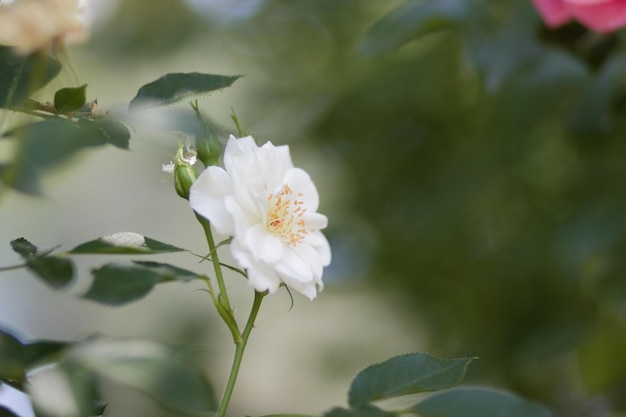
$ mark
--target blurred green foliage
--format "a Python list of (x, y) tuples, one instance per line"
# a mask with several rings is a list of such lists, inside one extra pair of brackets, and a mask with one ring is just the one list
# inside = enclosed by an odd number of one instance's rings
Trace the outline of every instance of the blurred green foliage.
[[(476, 355), (482, 358), (476, 368), (480, 381), (500, 383), (551, 405), (562, 412), (593, 413), (596, 408), (623, 410), (626, 385), (625, 360), (616, 347), (624, 336), (625, 213), (626, 205), (623, 99), (626, 77), (623, 33), (598, 35), (574, 24), (548, 32), (528, 1), (411, 1), (399, 6), (347, 1), (268, 1), (260, 14), (237, 29), (237, 40), (258, 53), (255, 57), (272, 77), (258, 97), (284, 105), (289, 102), (294, 108), (284, 115), (285, 123), (309, 111), (311, 121), (296, 133), (317, 143), (321, 151), (344, 163), (348, 177), (340, 182), (350, 197), (331, 219), (331, 233), (338, 241), (351, 232), (351, 223), (342, 219), (363, 219), (377, 238), (371, 282), (383, 291), (391, 287), (413, 304), (417, 322), (425, 318), (436, 355)], [(356, 247), (354, 257), (368, 257)], [(284, 125), (275, 130), (286, 136)]]

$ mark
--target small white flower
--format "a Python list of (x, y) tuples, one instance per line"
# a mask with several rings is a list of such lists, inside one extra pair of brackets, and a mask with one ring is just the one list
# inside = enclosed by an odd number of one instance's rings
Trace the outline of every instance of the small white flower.
[(168, 174), (172, 174), (173, 176), (176, 166), (174, 162), (170, 161), (170, 162), (166, 164), (162, 164), (162, 171)]
[(144, 236), (136, 233), (130, 232), (120, 232), (99, 238), (103, 241), (114, 246), (125, 247), (133, 247), (137, 248), (141, 247), (145, 245), (145, 240)]
[(293, 167), (288, 146), (274, 146), (270, 141), (259, 148), (252, 137), (237, 139), (231, 135), (224, 152), (224, 167), (210, 166), (201, 174), (191, 187), (189, 199), (192, 208), (199, 214), (208, 219), (218, 232), (233, 237), (230, 248), (233, 258), (247, 271), (249, 282), (259, 293), (268, 290), (271, 294), (277, 290), (281, 282), (312, 300), (323, 287), (322, 279), (323, 267), (330, 264), (331, 254), (328, 242), (320, 230), (327, 226), (327, 216), (317, 213), (319, 198), (317, 190), (309, 176), (304, 170)]

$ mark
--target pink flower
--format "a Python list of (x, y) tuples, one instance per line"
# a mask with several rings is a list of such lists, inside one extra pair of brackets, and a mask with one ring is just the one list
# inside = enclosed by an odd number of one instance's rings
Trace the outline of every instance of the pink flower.
[(592, 30), (598, 32), (610, 32), (626, 25), (626, 0), (531, 0), (535, 7), (539, 12), (548, 27), (556, 27), (564, 24), (571, 19), (575, 19)]

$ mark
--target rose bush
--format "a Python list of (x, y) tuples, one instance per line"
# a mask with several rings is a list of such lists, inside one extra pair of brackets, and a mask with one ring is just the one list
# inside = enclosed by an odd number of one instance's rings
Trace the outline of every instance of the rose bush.
[(320, 230), (327, 226), (327, 217), (317, 212), (319, 201), (317, 189), (306, 172), (293, 166), (288, 146), (274, 146), (270, 141), (259, 148), (251, 136), (238, 139), (231, 135), (224, 152), (224, 167), (210, 166), (201, 174), (191, 187), (189, 201), (195, 212), (209, 220), (217, 232), (234, 238), (230, 245), (232, 257), (247, 271), (249, 282), (257, 291), (275, 292), (282, 282), (312, 300), (323, 286), (322, 279), (323, 268), (330, 263), (331, 254), (328, 242)]
[(556, 27), (564, 24), (570, 20), (575, 19), (583, 25), (597, 32), (609, 32), (620, 28), (626, 24), (626, 0), (532, 0), (533, 4), (541, 15), (546, 24), (550, 27)]

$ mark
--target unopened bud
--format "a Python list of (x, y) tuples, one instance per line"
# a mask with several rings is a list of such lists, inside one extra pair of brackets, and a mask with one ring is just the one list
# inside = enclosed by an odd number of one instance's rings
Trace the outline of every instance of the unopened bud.
[(197, 137), (195, 143), (196, 141), (197, 154), (198, 158), (206, 167), (218, 164), (221, 152), (221, 146), (215, 135), (208, 131), (206, 136)]
[(178, 195), (183, 198), (188, 199), (189, 197), (189, 191), (191, 186), (198, 176), (197, 170), (193, 167), (196, 161), (196, 153), (188, 149), (187, 150), (187, 154), (184, 154), (184, 145), (180, 144), (177, 152), (174, 164), (174, 172), (175, 188)]

